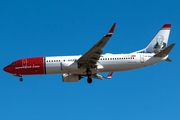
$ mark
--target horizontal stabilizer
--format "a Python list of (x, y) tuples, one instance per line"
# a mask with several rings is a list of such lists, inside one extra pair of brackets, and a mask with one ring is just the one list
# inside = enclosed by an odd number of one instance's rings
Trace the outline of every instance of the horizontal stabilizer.
[(168, 62), (172, 62), (172, 60), (168, 58), (165, 60)]
[(173, 47), (174, 47), (175, 43), (172, 44), (161, 51), (155, 55), (153, 56), (156, 57), (163, 57), (167, 56)]

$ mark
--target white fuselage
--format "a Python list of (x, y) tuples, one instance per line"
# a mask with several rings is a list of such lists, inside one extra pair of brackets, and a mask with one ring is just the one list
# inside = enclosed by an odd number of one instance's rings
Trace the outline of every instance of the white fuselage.
[[(154, 53), (140, 53), (136, 54), (132, 53), (133, 54), (108, 54), (102, 55), (99, 59), (97, 63), (97, 68), (95, 69), (91, 69), (92, 73), (102, 72), (117, 71), (121, 71), (130, 70), (143, 67), (150, 65), (152, 65), (165, 59), (163, 58), (157, 57), (153, 57), (154, 55)], [(65, 63), (68, 67), (68, 65), (72, 65), (82, 56), (81, 55), (77, 56), (63, 56), (45, 57), (46, 74), (52, 74), (65, 73), (78, 74), (82, 74), (86, 75), (86, 68), (79, 68), (75, 69), (67, 68), (62, 68)]]

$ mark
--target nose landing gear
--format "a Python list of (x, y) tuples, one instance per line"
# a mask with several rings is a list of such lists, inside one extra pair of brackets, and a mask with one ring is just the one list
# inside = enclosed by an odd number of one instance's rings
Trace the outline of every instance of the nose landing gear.
[(14, 76), (21, 77), (19, 79), (21, 83), (23, 80), (22, 75), (20, 74), (14, 74)]
[(23, 80), (23, 78), (21, 76), (19, 80), (20, 80), (21, 83)]

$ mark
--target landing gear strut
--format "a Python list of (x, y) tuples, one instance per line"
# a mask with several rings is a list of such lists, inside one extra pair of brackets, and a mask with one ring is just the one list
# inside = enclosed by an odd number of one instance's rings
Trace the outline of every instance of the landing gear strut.
[(92, 74), (91, 70), (88, 68), (87, 68), (86, 72), (87, 76), (91, 76)]
[(93, 74), (92, 73), (91, 71), (88, 67), (86, 71), (88, 77), (87, 80), (87, 81), (89, 84), (92, 83), (92, 78), (89, 77)]

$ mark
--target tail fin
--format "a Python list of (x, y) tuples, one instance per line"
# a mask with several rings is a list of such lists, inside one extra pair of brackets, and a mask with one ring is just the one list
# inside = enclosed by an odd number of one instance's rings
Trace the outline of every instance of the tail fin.
[(135, 52), (138, 53), (157, 53), (164, 49), (167, 46), (170, 32), (171, 24), (164, 24), (162, 28), (160, 30), (155, 36), (152, 40), (147, 46), (147, 47), (141, 50)]

